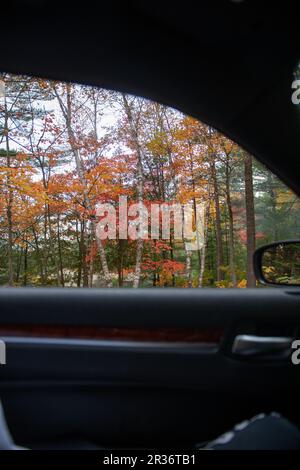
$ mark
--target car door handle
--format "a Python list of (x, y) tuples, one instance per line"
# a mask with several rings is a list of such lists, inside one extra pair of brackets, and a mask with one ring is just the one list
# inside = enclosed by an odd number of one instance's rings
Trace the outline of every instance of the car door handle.
[(242, 356), (277, 356), (286, 357), (291, 351), (291, 344), (294, 338), (288, 337), (266, 336), (261, 336), (242, 334), (236, 336), (233, 342), (232, 353)]

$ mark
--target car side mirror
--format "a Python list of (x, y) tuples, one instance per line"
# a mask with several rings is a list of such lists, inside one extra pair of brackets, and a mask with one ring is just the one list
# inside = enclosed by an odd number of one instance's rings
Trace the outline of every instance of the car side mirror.
[(281, 241), (259, 247), (254, 254), (254, 270), (257, 280), (264, 284), (276, 286), (300, 286), (300, 240), (289, 240), (285, 241)]

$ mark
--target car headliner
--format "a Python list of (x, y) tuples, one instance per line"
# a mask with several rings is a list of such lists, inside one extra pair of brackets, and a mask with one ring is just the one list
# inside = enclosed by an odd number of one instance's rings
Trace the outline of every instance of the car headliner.
[(300, 107), (291, 102), (293, 73), (299, 59), (297, 21), (297, 11), (288, 0), (282, 5), (253, 1), (204, 1), (198, 3), (188, 0), (177, 6), (169, 0), (145, 2), (134, 0), (123, 2), (111, 1), (97, 6), (89, 0), (77, 5), (73, 2), (32, 0), (23, 1), (12, 0), (1, 5), (0, 70), (89, 84), (140, 95), (174, 107), (201, 120), (223, 132), (261, 160), (300, 195), (300, 143), (298, 138)]

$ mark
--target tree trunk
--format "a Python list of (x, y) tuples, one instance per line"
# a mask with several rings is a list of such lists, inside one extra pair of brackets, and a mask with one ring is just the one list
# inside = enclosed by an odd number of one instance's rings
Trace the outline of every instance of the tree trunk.
[(185, 254), (185, 275), (187, 283), (188, 288), (192, 287), (192, 273), (191, 254), (191, 250), (188, 250), (184, 235), (185, 218), (184, 217), (184, 207), (182, 204), (181, 208), (182, 218), (182, 226), (183, 234), (182, 232), (183, 238), (183, 246)]
[(47, 284), (47, 277), (46, 268), (44, 267), (45, 263), (44, 262), (44, 258), (39, 247), (38, 239), (37, 234), (35, 230), (34, 226), (32, 226), (32, 230), (35, 242), (36, 249), (37, 255), (39, 261), (40, 269), (40, 273), (41, 283), (43, 286)]
[(246, 217), (247, 244), (247, 287), (256, 287), (256, 281), (253, 268), (253, 255), (255, 248), (255, 222), (254, 203), (253, 180), (252, 160), (252, 156), (245, 152), (244, 159), (244, 168), (245, 190)]
[[(82, 283), (83, 287), (88, 287), (89, 283), (88, 269), (87, 258), (86, 260), (87, 255), (86, 244), (85, 242), (86, 238), (85, 232), (86, 234), (86, 223), (83, 219), (83, 221), (81, 221), (80, 240), (80, 279), (82, 275)], [(78, 275), (79, 277), (79, 272)]]
[[(133, 119), (132, 112), (130, 105), (125, 94), (122, 94), (123, 102), (125, 111), (128, 121), (130, 129), (131, 138), (133, 142), (135, 149), (137, 157), (137, 172), (136, 176), (137, 180), (136, 188), (137, 192), (137, 199), (138, 203), (143, 203), (143, 179), (142, 156), (142, 151), (140, 146), (137, 126)], [(141, 273), (141, 267), (143, 251), (143, 240), (140, 235), (137, 239), (136, 256), (135, 271), (133, 279), (133, 288), (138, 288), (140, 283)]]
[(222, 235), (221, 220), (220, 209), (219, 194), (219, 190), (216, 172), (215, 160), (215, 156), (212, 154), (210, 164), (211, 175), (213, 186), (213, 193), (215, 208), (216, 218), (215, 216), (216, 239), (216, 252), (217, 274), (217, 282), (221, 281), (223, 278), (222, 265), (223, 267), (223, 248)]
[(28, 256), (27, 258), (28, 252), (28, 245), (26, 242), (26, 246), (24, 250), (24, 265), (23, 282), (23, 286), (25, 287), (27, 286), (27, 282), (28, 266)]
[(50, 208), (49, 204), (47, 204), (46, 209), (46, 215), (48, 223), (49, 235), (49, 239), (50, 251), (51, 255), (54, 265), (56, 273), (57, 286), (59, 287), (61, 286), (61, 282), (59, 266), (57, 262), (53, 237), (52, 230), (52, 224), (51, 219)]
[(15, 281), (18, 286), (18, 284), (20, 279), (20, 275), (22, 263), (23, 257), (23, 250), (21, 247), (20, 256), (18, 257), (17, 270), (16, 268)]
[(237, 287), (237, 280), (235, 268), (234, 257), (234, 227), (233, 218), (232, 205), (230, 191), (230, 175), (228, 157), (227, 155), (226, 168), (226, 199), (228, 212), (229, 226), (229, 260), (230, 274), (231, 280), (233, 287)]
[[(170, 237), (170, 257), (171, 261), (174, 261), (174, 242), (173, 237), (174, 239), (173, 233), (171, 230)], [(173, 271), (172, 276), (172, 287), (175, 287), (175, 275)]]
[(186, 267), (186, 275), (187, 285), (190, 289), (192, 286), (192, 273), (191, 254), (191, 250), (186, 249), (186, 245), (185, 244), (185, 249)]
[(210, 210), (210, 204), (211, 203), (207, 202), (205, 210), (204, 221), (204, 243), (201, 252), (200, 268), (198, 282), (198, 287), (201, 288), (203, 287), (203, 281), (205, 268), (206, 254), (207, 237), (208, 233), (208, 222)]
[(118, 242), (118, 283), (119, 287), (123, 287), (124, 279), (123, 269), (124, 257), (124, 244), (125, 240), (119, 239)]
[(66, 286), (65, 285), (64, 275), (63, 266), (62, 251), (61, 247), (60, 230), (60, 217), (58, 213), (57, 220), (57, 234), (58, 250), (59, 260), (60, 278), (60, 282), (62, 287)]
[(7, 165), (7, 181), (6, 181), (8, 192), (7, 205), (6, 212), (7, 216), (8, 232), (8, 282), (9, 287), (13, 286), (14, 275), (13, 268), (13, 224), (12, 219), (13, 197), (13, 191), (11, 185), (11, 177), (10, 173), (11, 163), (11, 158), (8, 132), (9, 134), (8, 123), (8, 114), (6, 100), (5, 101), (5, 120), (4, 127), (6, 147)]

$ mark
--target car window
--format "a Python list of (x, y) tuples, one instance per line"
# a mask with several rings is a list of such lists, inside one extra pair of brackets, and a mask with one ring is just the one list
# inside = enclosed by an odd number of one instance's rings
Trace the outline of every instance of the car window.
[(252, 256), (255, 246), (280, 239), (300, 237), (300, 199), (274, 175), (239, 146), (211, 127), (168, 107), (139, 97), (92, 87), (8, 74), (0, 74), (0, 285), (18, 287), (94, 287), (201, 288), (256, 287), (252, 266)]

